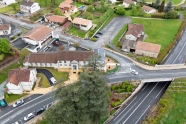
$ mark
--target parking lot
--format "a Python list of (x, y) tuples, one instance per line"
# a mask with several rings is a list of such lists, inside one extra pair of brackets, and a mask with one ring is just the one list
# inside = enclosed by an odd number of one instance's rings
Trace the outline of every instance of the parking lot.
[(112, 21), (101, 30), (102, 34), (103, 35), (97, 34), (95, 35), (98, 36), (96, 44), (101, 44), (105, 43), (104, 44), (108, 43), (113, 40), (115, 36), (116, 36), (123, 26), (131, 22), (130, 18), (126, 17), (115, 17)]
[(10, 44), (12, 45), (18, 49), (22, 49), (26, 47), (27, 46), (28, 46), (27, 42), (26, 44), (20, 37), (13, 42)]

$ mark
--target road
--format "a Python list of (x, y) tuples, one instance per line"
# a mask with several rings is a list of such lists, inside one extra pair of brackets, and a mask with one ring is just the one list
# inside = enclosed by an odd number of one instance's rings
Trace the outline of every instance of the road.
[(149, 108), (159, 100), (169, 84), (171, 83), (169, 82), (157, 82), (159, 83), (153, 82), (155, 83), (146, 83), (141, 89), (138, 94), (136, 94), (133, 98), (128, 104), (127, 106), (123, 106), (125, 107), (111, 119), (107, 124), (139, 124), (145, 116), (148, 111)]
[(173, 49), (165, 60), (164, 64), (178, 64), (185, 63), (186, 59), (186, 30), (183, 30), (183, 32), (180, 39)]

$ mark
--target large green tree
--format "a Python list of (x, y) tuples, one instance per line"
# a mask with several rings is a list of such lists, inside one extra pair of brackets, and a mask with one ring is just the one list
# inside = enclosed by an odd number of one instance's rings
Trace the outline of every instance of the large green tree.
[(109, 90), (107, 85), (107, 81), (104, 77), (103, 79), (103, 74), (100, 70), (101, 67), (102, 69), (102, 64), (99, 62), (100, 58), (99, 56), (95, 55), (86, 60), (88, 61), (87, 67), (86, 65), (84, 72), (81, 73), (79, 79), (76, 83), (69, 85), (65, 87), (59, 87), (56, 92), (56, 97), (59, 101), (56, 105), (52, 107), (46, 112), (46, 116), (45, 116), (49, 123), (50, 124), (98, 124), (106, 118), (109, 114), (108, 103), (109, 105), (109, 99), (108, 94)]
[(172, 1), (173, 0), (170, 0), (168, 4), (166, 5), (164, 10), (165, 12), (166, 13), (173, 10)]
[(163, 0), (161, 4), (158, 9), (158, 12), (164, 12), (165, 0)]
[(156, 0), (155, 4), (154, 5), (155, 8), (157, 9), (158, 8), (160, 4), (160, 0)]
[(117, 7), (115, 13), (119, 15), (125, 15), (125, 9), (122, 7)]
[(9, 41), (5, 38), (0, 38), (0, 53), (7, 54), (5, 53), (9, 53), (10, 47)]
[(132, 17), (133, 16), (137, 15), (137, 11), (138, 12), (136, 8), (136, 7), (133, 6), (131, 12)]

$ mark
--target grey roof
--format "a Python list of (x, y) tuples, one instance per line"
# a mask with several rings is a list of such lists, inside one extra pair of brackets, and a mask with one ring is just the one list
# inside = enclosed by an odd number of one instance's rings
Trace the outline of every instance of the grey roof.
[(34, 3), (34, 2), (28, 0), (24, 0), (19, 4), (22, 5), (31, 7)]
[(99, 61), (101, 62), (105, 62), (105, 50), (102, 48), (98, 48), (100, 49), (93, 49), (94, 53), (95, 52), (101, 57)]
[(134, 45), (134, 41), (125, 39), (123, 42), (122, 47), (123, 49), (126, 45), (127, 46), (131, 48), (135, 47), (132, 45)]

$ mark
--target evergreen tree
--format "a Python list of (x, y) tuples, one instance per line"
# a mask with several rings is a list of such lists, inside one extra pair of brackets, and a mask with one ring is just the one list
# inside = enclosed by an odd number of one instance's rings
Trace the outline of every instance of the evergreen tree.
[(108, 107), (109, 99), (108, 95), (109, 91), (106, 80), (107, 79), (103, 78), (103, 74), (100, 70), (103, 64), (99, 63), (100, 58), (96, 54), (88, 59), (88, 63), (84, 71), (80, 75), (79, 79), (76, 83), (69, 85), (65, 87), (59, 87), (56, 92), (56, 97), (59, 101), (56, 105), (52, 107), (46, 112), (45, 116), (49, 123), (52, 124), (98, 124), (107, 117), (108, 117), (109, 113)]
[(161, 4), (158, 9), (158, 12), (164, 12), (164, 10), (165, 0), (163, 0)]
[(154, 5), (155, 8), (157, 9), (158, 8), (160, 4), (160, 0), (156, 0), (155, 4)]
[(131, 14), (133, 16), (137, 15), (137, 11), (138, 12), (136, 8), (137, 7), (132, 7)]
[(172, 1), (173, 0), (170, 0), (168, 4), (167, 5), (166, 7), (165, 5), (165, 11), (164, 9), (165, 13), (166, 13), (172, 10), (173, 10)]

